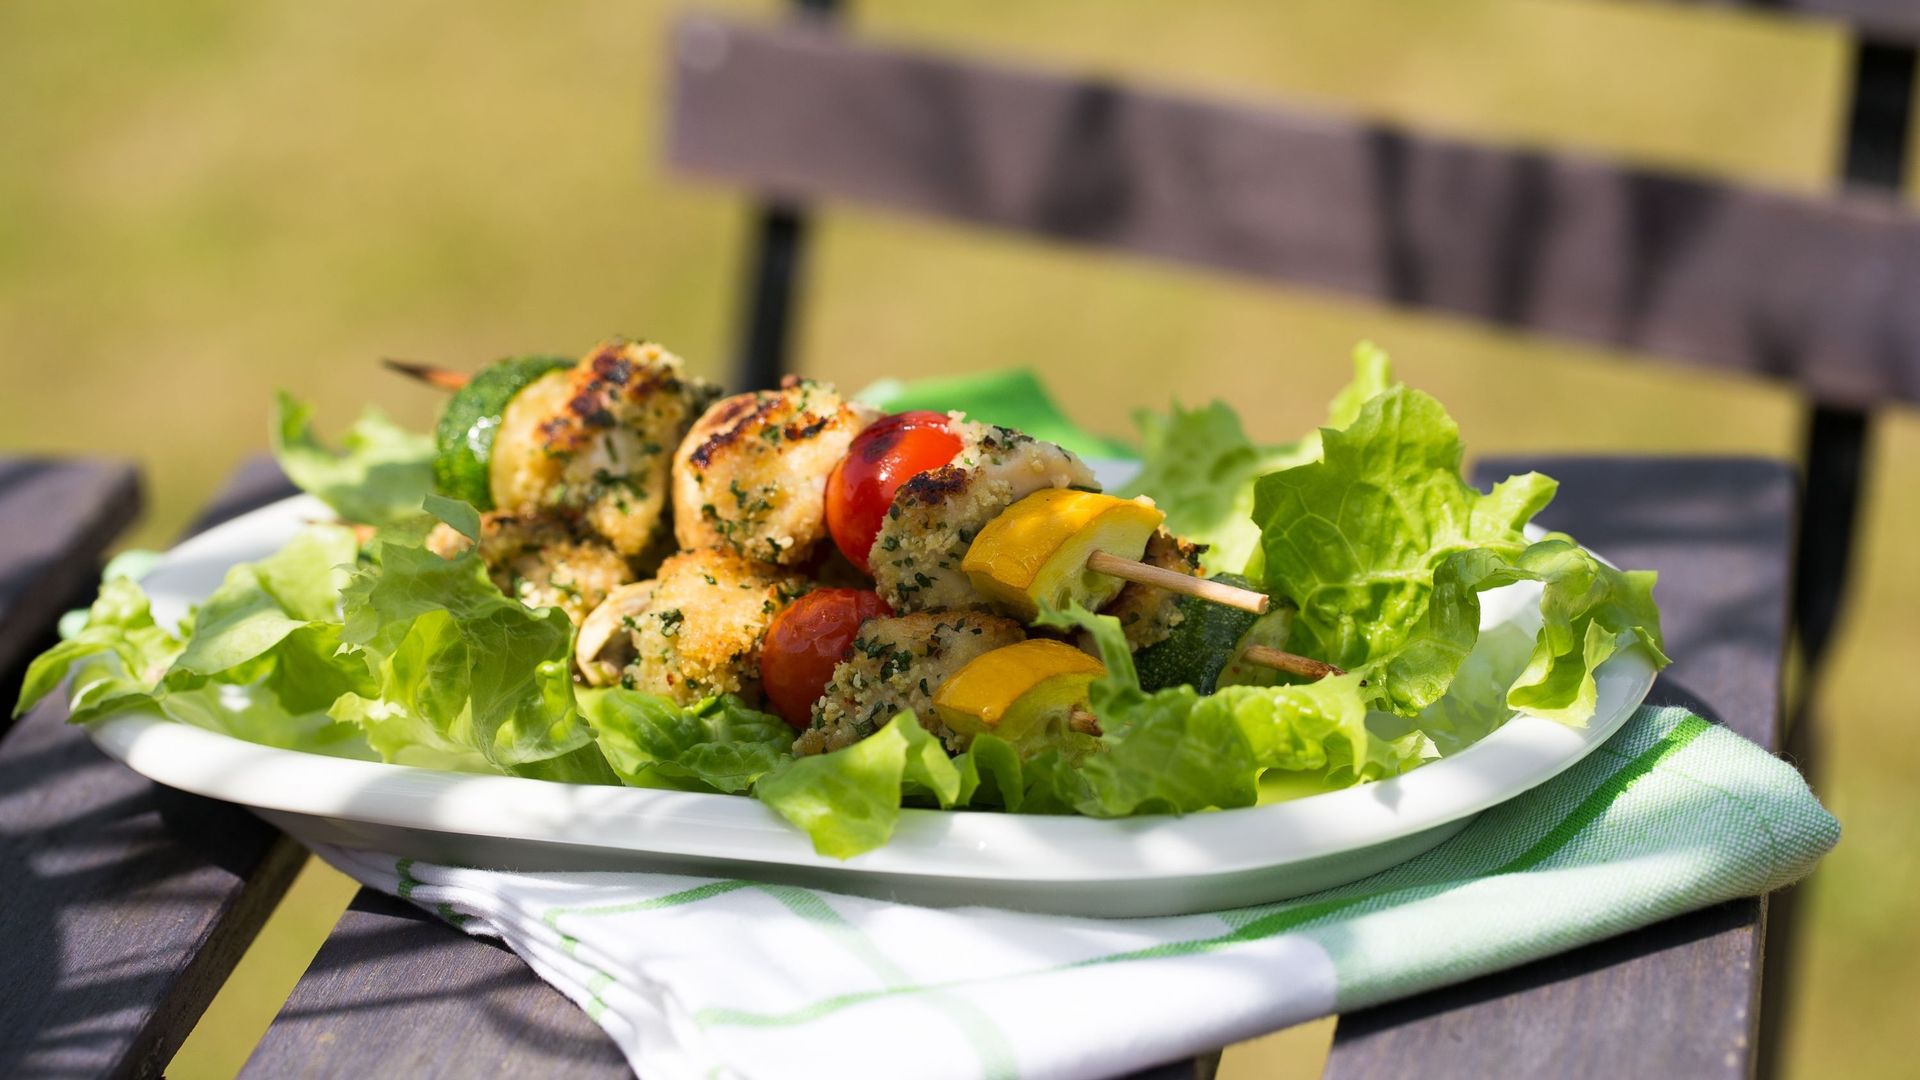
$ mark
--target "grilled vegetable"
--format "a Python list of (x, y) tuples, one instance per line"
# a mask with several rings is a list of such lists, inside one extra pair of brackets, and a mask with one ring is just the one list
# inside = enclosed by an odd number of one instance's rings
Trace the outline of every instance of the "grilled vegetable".
[(838, 664), (848, 658), (863, 622), (892, 614), (875, 593), (864, 589), (831, 588), (814, 590), (779, 613), (769, 628), (760, 653), (760, 675), (768, 703), (788, 724), (802, 731), (808, 727), (814, 703), (822, 696)]
[(555, 374), (572, 366), (572, 360), (551, 356), (530, 356), (502, 360), (482, 370), (449, 398), (436, 426), (433, 471), (435, 487), (440, 493), (464, 501), (483, 511), (495, 508), (489, 477), (492, 454), (503, 412), (520, 393), (541, 380), (564, 383), (564, 375)]
[[(1190, 685), (1203, 695), (1216, 691), (1223, 670), (1236, 660), (1247, 642), (1243, 640), (1255, 625), (1264, 620), (1270, 624), (1287, 619), (1291, 609), (1282, 609), (1262, 616), (1186, 596), (1180, 599), (1180, 618), (1166, 638), (1135, 653), (1135, 666), (1143, 689), (1153, 691), (1176, 685)], [(1251, 583), (1237, 575), (1223, 574), (1212, 579), (1247, 588)]]
[(1088, 684), (1105, 670), (1100, 662), (1068, 644), (1046, 639), (1032, 639), (981, 654), (946, 681), (933, 696), (936, 713), (951, 731), (967, 738), (987, 732), (999, 736), (1020, 750), (1057, 741), (1071, 729), (1087, 733), (1098, 730), (1087, 704)]
[(833, 469), (826, 493), (825, 516), (835, 542), (847, 559), (864, 573), (870, 573), (869, 556), (897, 490), (915, 475), (948, 465), (963, 448), (946, 414), (924, 410), (900, 413), (880, 419), (854, 439), (843, 459)]
[(1086, 562), (1094, 552), (1104, 552), (1136, 560), (1165, 516), (1147, 503), (1065, 488), (1049, 488), (1026, 496), (984, 525), (960, 564), (977, 591), (1003, 610), (1030, 622), (1042, 606), (1064, 608), (1075, 601), (1093, 610), (1113, 599), (1125, 584), (1121, 579), (1089, 569)]

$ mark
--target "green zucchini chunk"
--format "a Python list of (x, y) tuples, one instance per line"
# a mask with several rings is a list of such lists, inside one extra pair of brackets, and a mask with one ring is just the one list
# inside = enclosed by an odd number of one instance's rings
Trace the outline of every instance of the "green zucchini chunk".
[(482, 511), (493, 509), (489, 473), (491, 453), (501, 415), (514, 396), (548, 372), (574, 365), (572, 360), (554, 356), (528, 356), (501, 360), (484, 368), (449, 399), (436, 426), (433, 472), (435, 486), (440, 494), (467, 502)]
[[(1167, 638), (1135, 653), (1135, 664), (1142, 688), (1150, 692), (1172, 686), (1190, 685), (1203, 695), (1214, 693), (1223, 670), (1235, 659), (1242, 638), (1262, 616), (1191, 597), (1179, 599), (1181, 619)], [(1232, 574), (1214, 575), (1213, 580), (1245, 588), (1253, 587), (1246, 578)]]

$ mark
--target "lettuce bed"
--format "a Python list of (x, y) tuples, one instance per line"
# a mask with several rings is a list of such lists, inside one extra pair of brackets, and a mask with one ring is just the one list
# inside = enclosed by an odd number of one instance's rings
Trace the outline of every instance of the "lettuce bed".
[[(1072, 735), (1022, 753), (989, 734), (954, 758), (905, 713), (862, 742), (823, 756), (794, 759), (791, 728), (729, 696), (686, 707), (630, 690), (582, 690), (569, 677), (573, 627), (558, 609), (531, 609), (500, 594), (473, 552), (444, 560), (421, 545), (436, 517), (474, 534), (473, 509), (429, 494), (428, 442), (369, 415), (335, 452), (314, 437), (305, 408), (282, 396), (273, 441), (288, 475), (350, 520), (379, 527), (365, 544), (346, 526), (313, 525), (268, 559), (232, 568), (220, 588), (179, 627), (157, 626), (139, 584), (123, 576), (106, 580), (82, 627), (31, 664), (16, 711), (28, 708), (69, 678), (74, 723), (137, 709), (275, 747), (430, 768), (541, 779), (752, 794), (808, 833), (818, 851), (845, 858), (886, 843), (903, 805), (1111, 817), (1249, 806), (1277, 790), (1298, 795), (1393, 776), (1480, 739), (1512, 711), (1583, 725), (1595, 709), (1594, 669), (1621, 648), (1643, 647), (1664, 666), (1652, 573), (1615, 571), (1562, 535), (1530, 543), (1521, 528), (1553, 498), (1555, 482), (1530, 472), (1480, 492), (1463, 480), (1459, 430), (1434, 398), (1393, 382), (1384, 354), (1362, 345), (1353, 382), (1331, 405), (1327, 426), (1292, 445), (1256, 446), (1226, 405), (1142, 415), (1143, 467), (1130, 492), (1154, 497), (1175, 532), (1209, 544), (1208, 570), (1243, 572), (1294, 611), (1286, 648), (1345, 667), (1349, 674), (1311, 684), (1229, 685), (1204, 697), (1188, 686), (1143, 692), (1115, 620), (1079, 610), (1045, 613), (1050, 624), (1089, 632), (1108, 669), (1090, 688), (1102, 736)], [(1541, 631), (1480, 642), (1479, 592), (1522, 580), (1541, 583)]]

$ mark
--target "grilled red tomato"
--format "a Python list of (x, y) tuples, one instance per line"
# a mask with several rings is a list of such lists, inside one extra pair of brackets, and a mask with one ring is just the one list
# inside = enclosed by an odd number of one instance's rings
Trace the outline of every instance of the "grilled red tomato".
[(845, 457), (836, 465), (827, 483), (825, 514), (829, 530), (841, 552), (862, 572), (870, 573), (869, 555), (897, 489), (914, 475), (947, 465), (962, 451), (961, 439), (953, 433), (947, 415), (923, 410), (893, 414), (869, 426), (853, 440)]
[(836, 665), (849, 656), (861, 624), (868, 619), (891, 615), (891, 609), (877, 594), (869, 590), (836, 588), (811, 591), (780, 612), (770, 625), (760, 653), (760, 673), (766, 697), (778, 715), (797, 730), (805, 730), (810, 724), (812, 704), (822, 695)]

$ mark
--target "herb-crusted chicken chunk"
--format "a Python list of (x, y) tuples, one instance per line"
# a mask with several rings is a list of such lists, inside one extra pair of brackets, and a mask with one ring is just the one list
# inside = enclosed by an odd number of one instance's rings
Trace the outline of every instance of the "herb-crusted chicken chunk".
[[(504, 593), (534, 607), (560, 607), (576, 625), (617, 587), (635, 580), (629, 562), (573, 519), (551, 514), (520, 514), (492, 511), (482, 515), (478, 552), (496, 586)], [(444, 523), (427, 536), (426, 547), (447, 559), (473, 546), (472, 540)]]
[(964, 446), (952, 463), (914, 477), (898, 489), (868, 559), (879, 592), (895, 611), (986, 610), (990, 602), (975, 589), (960, 565), (975, 536), (990, 520), (1027, 495), (1049, 487), (1100, 490), (1089, 466), (1063, 447), (1006, 428), (958, 420), (952, 426)]
[(745, 393), (721, 399), (703, 414), (680, 445), (673, 459), (673, 494), (676, 538), (683, 549), (722, 548), (742, 556), (783, 565), (807, 562), (826, 533), (823, 498), (828, 478), (856, 435), (875, 418), (871, 411), (844, 401), (829, 385), (788, 377), (780, 390)]
[(578, 514), (620, 554), (644, 560), (656, 557), (670, 534), (665, 520), (671, 456), (683, 435), (716, 392), (708, 383), (685, 374), (681, 360), (658, 345), (615, 340), (600, 346), (572, 368), (543, 377), (514, 397), (503, 412), (492, 448), (491, 485), (495, 506), (508, 510), (565, 509)]
[(634, 657), (621, 678), (622, 685), (689, 704), (714, 694), (733, 693), (754, 704), (760, 700), (759, 653), (766, 632), (775, 615), (806, 589), (805, 580), (776, 566), (744, 559), (728, 552), (711, 549), (678, 553), (663, 561), (643, 613), (630, 619)]
[(902, 711), (914, 711), (920, 723), (955, 752), (964, 749), (966, 739), (949, 730), (933, 711), (932, 698), (946, 679), (975, 658), (994, 649), (1021, 642), (1026, 636), (1018, 623), (1000, 616), (977, 612), (924, 612), (866, 620), (854, 642), (851, 657), (837, 665), (822, 697), (814, 705), (812, 725), (794, 744), (795, 754), (814, 754), (840, 749), (872, 734)]

